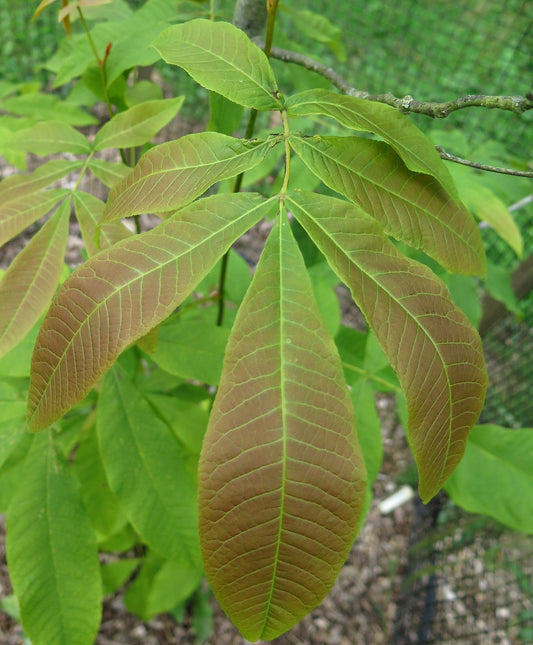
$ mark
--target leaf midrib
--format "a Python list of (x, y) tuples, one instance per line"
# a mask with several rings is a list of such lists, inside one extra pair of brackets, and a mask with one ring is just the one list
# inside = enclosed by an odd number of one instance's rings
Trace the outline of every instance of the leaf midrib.
[(284, 298), (283, 259), (282, 227), (284, 220), (282, 220), (283, 215), (281, 207), (278, 215), (279, 237), (278, 245), (279, 257), (279, 321), (280, 373), (280, 409), (282, 421), (282, 456), (281, 493), (277, 540), (276, 541), (276, 550), (274, 556), (274, 565), (272, 573), (271, 582), (264, 620), (259, 635), (260, 639), (264, 633), (269, 619), (276, 582), (285, 511), (285, 507), (287, 456), (287, 422), (285, 384), (286, 380), (284, 367), (285, 363), (284, 358), (284, 311), (283, 302)]

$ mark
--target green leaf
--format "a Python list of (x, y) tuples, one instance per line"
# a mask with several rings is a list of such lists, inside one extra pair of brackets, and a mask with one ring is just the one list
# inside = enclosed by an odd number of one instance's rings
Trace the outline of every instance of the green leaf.
[(122, 222), (118, 221), (105, 224), (99, 228), (98, 245), (97, 244), (97, 230), (102, 218), (105, 207), (105, 203), (99, 199), (88, 193), (81, 191), (75, 191), (73, 194), (76, 217), (80, 226), (82, 237), (89, 256), (95, 255), (99, 250), (112, 246), (121, 240), (131, 237), (132, 233)]
[(19, 602), (23, 627), (34, 645), (92, 645), (98, 629), (101, 611), (101, 584), (95, 535), (87, 516), (77, 486), (66, 461), (54, 448), (51, 434), (47, 432), (35, 437), (25, 461), (24, 480), (15, 491), (8, 511), (7, 554), (11, 580)]
[(96, 159), (92, 158), (88, 165), (92, 173), (106, 186), (111, 187), (123, 179), (131, 172), (131, 168), (122, 163), (109, 162), (101, 159)]
[(184, 96), (173, 99), (167, 99), (144, 102), (116, 115), (102, 127), (96, 135), (93, 144), (93, 149), (97, 151), (109, 148), (126, 148), (140, 146), (147, 142), (168, 123), (174, 118), (183, 103)]
[(25, 378), (30, 377), (31, 358), (35, 342), (40, 326), (40, 320), (27, 335), (10, 351), (0, 359), (0, 377)]
[(130, 380), (127, 374), (119, 365), (115, 365), (106, 378), (100, 395), (97, 416), (97, 431), (102, 459), (110, 487), (122, 504), (130, 521), (145, 542), (158, 553), (168, 558), (185, 557), (191, 565), (199, 565), (200, 557), (197, 530), (197, 506), (194, 482), (187, 472), (180, 444), (167, 424), (154, 415), (150, 406)]
[(343, 378), (341, 364), (335, 347), (320, 316), (302, 257), (283, 212), (269, 237), (251, 285), (239, 311), (228, 345), (222, 377), (203, 446), (199, 469), (199, 529), (206, 574), (220, 604), (247, 640), (272, 639), (284, 632), (319, 603), (331, 587), (351, 547), (361, 519), (366, 493), (365, 470), (355, 432), (353, 409)]
[(0, 279), (0, 301), (2, 305), (0, 312), (0, 356), (5, 355), (29, 332), (48, 307), (58, 285), (63, 265), (63, 259), (69, 231), (70, 200), (66, 200), (56, 212), (18, 255)]
[(108, 484), (99, 450), (97, 438), (94, 426), (77, 447), (73, 470), (81, 485), (83, 500), (92, 524), (101, 536), (109, 537), (114, 534), (124, 526), (126, 522), (123, 510)]
[(194, 455), (199, 456), (208, 420), (208, 415), (205, 409), (199, 405), (175, 396), (170, 396), (162, 394), (149, 394), (146, 398), (161, 417), (172, 429), (185, 448)]
[(533, 534), (533, 471), (531, 467), (533, 460), (533, 428), (515, 430), (508, 429), (493, 425), (482, 425), (474, 428), (470, 434), (465, 454), (462, 461), (446, 485), (446, 491), (455, 503), (470, 512), (483, 514), (494, 518), (515, 530)]
[(17, 150), (21, 150), (43, 156), (54, 153), (63, 152), (70, 152), (76, 154), (84, 154), (90, 152), (90, 145), (86, 137), (70, 125), (61, 121), (52, 120), (41, 122), (29, 128), (19, 131), (13, 138), (10, 143), (10, 147)]
[(277, 84), (270, 64), (264, 52), (247, 37), (245, 33), (228, 23), (198, 19), (169, 27), (156, 38), (153, 45), (166, 62), (181, 67), (201, 85), (241, 105), (259, 110), (270, 110), (281, 109), (282, 105), (278, 96)]
[(503, 240), (509, 245), (520, 259), (523, 253), (523, 240), (520, 231), (507, 207), (490, 189), (482, 185), (477, 179), (477, 174), (470, 169), (460, 167), (452, 171), (460, 192), (461, 198), (479, 220), (490, 225)]
[(0, 109), (21, 116), (27, 116), (33, 118), (37, 116), (41, 120), (59, 120), (65, 123), (76, 126), (94, 125), (98, 123), (97, 119), (74, 105), (62, 100), (56, 95), (37, 92), (30, 93), (8, 98), (0, 102)]
[(300, 32), (313, 39), (319, 42), (326, 43), (331, 49), (340, 62), (346, 62), (346, 51), (342, 43), (342, 29), (336, 26), (329, 21), (327, 17), (322, 14), (302, 9), (297, 9), (284, 4), (280, 4), (280, 9), (289, 14), (293, 20), (293, 24)]
[(485, 284), (487, 290), (493, 298), (503, 303), (508, 310), (518, 315), (522, 315), (522, 311), (513, 289), (510, 271), (491, 262), (487, 262), (487, 278)]
[(213, 132), (204, 132), (185, 136), (177, 140), (162, 144), (153, 148), (144, 155), (131, 173), (111, 190), (103, 221), (108, 221), (145, 212), (163, 212), (178, 208), (192, 201), (215, 183), (223, 179), (234, 176), (260, 163), (273, 144), (273, 141), (244, 141)]
[(243, 114), (243, 107), (226, 98), (215, 92), (210, 92), (209, 98), (210, 114), (210, 119), (208, 124), (206, 130), (219, 132), (228, 135), (233, 135), (239, 127), (241, 123)]
[(157, 350), (150, 356), (161, 368), (170, 373), (188, 379), (194, 379), (212, 385), (219, 383), (225, 349), (229, 333), (228, 330), (204, 321), (182, 321), (178, 319), (162, 326), (159, 331)]
[(323, 137), (317, 136), (305, 138), (294, 136), (289, 139), (292, 147), (314, 173), (327, 185), (355, 202), (366, 212), (381, 222), (388, 234), (428, 254), (448, 269), (457, 273), (485, 275), (485, 256), (480, 233), (472, 217), (463, 205), (458, 205), (442, 188), (434, 177), (409, 171), (394, 151), (385, 143), (357, 137)]
[[(40, 192), (31, 192), (10, 200), (6, 202), (2, 201), (0, 208), (0, 246), (14, 237), (28, 226), (54, 208), (70, 191), (66, 189), (53, 189)], [(0, 193), (0, 200), (2, 196)]]
[(290, 97), (287, 102), (289, 114), (294, 116), (321, 115), (332, 117), (344, 126), (362, 132), (370, 132), (376, 134), (389, 143), (410, 170), (435, 177), (441, 185), (454, 199), (458, 201), (458, 192), (453, 179), (430, 139), (410, 121), (408, 117), (390, 106), (376, 102), (345, 95), (340, 95), (326, 90), (314, 89)]
[(374, 398), (374, 391), (369, 381), (365, 379), (361, 378), (351, 387), (351, 396), (354, 407), (358, 436), (367, 471), (368, 482), (368, 487), (371, 487), (379, 472), (383, 458), (383, 447), (381, 433), (381, 422), (376, 409), (376, 404)]
[[(462, 276), (455, 274), (446, 273), (445, 275), (441, 276), (448, 288), (451, 296), (453, 300), (467, 316), (473, 326), (477, 328), (481, 319), (483, 311), (478, 291), (478, 284), (476, 279), (470, 276)], [(490, 275), (489, 262), (486, 269)]]
[(140, 558), (129, 558), (122, 559), (105, 564), (101, 567), (101, 572), (103, 592), (103, 596), (114, 594), (122, 585), (126, 583), (140, 563)]
[(126, 89), (124, 99), (127, 106), (132, 107), (146, 101), (163, 100), (163, 93), (161, 88), (157, 83), (147, 80), (141, 80), (130, 86), (128, 85)]
[[(165, 319), (189, 294), (236, 239), (271, 210), (272, 201), (265, 202), (257, 195), (249, 194), (215, 196), (201, 200), (180, 211), (173, 217), (149, 232), (121, 241), (110, 249), (102, 251), (72, 273), (62, 286), (43, 323), (35, 346), (29, 398), (29, 416), (31, 429), (43, 428), (59, 417), (87, 394), (96, 380), (108, 369), (123, 350)], [(75, 371), (76, 379), (70, 377)]]
[(25, 429), (24, 401), (16, 389), (0, 381), (0, 468), (6, 461), (12, 452), (22, 439)]
[(480, 338), (465, 316), (453, 303), (445, 286), (427, 267), (401, 255), (384, 233), (380, 225), (354, 205), (333, 198), (294, 190), (287, 199), (288, 206), (327, 259), (332, 268), (347, 285), (398, 376), (407, 400), (409, 415), (408, 437), (418, 465), (420, 481), (420, 495), (425, 502), (436, 494), (461, 459), (469, 430), (477, 420), (482, 409), (487, 381)]

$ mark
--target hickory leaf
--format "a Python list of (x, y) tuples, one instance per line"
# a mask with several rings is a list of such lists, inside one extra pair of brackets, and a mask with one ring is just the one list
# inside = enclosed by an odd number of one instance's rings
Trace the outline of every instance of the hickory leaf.
[(0, 280), (0, 301), (3, 305), (0, 309), (0, 357), (16, 345), (30, 330), (47, 308), (56, 290), (62, 272), (64, 252), (68, 237), (70, 210), (70, 200), (66, 200), (56, 212), (18, 255)]
[(217, 195), (201, 200), (184, 209), (151, 231), (122, 241), (111, 248), (101, 252), (79, 267), (63, 284), (44, 321), (37, 339), (32, 361), (32, 374), (29, 397), (29, 424), (34, 431), (50, 424), (86, 395), (96, 380), (107, 370), (122, 351), (165, 319), (185, 299), (236, 239), (271, 210), (271, 203), (254, 194)]
[(384, 233), (380, 225), (354, 205), (329, 197), (294, 190), (287, 199), (287, 205), (328, 260), (332, 268), (347, 285), (398, 376), (407, 401), (409, 416), (408, 437), (418, 465), (420, 495), (425, 502), (436, 494), (459, 462), (465, 449), (468, 432), (477, 420), (483, 406), (487, 377), (479, 336), (466, 317), (452, 301), (445, 286), (427, 267), (401, 255)]
[(330, 116), (346, 127), (363, 132), (370, 132), (378, 135), (389, 143), (410, 170), (435, 177), (444, 189), (457, 200), (459, 199), (457, 189), (451, 176), (430, 139), (411, 122), (408, 118), (393, 107), (376, 102), (345, 95), (341, 95), (322, 89), (314, 89), (290, 97), (287, 101), (288, 113), (295, 116), (318, 115)]
[(200, 559), (197, 529), (197, 514), (195, 490), (193, 481), (186, 471), (184, 459), (178, 440), (168, 425), (152, 413), (149, 405), (129, 379), (127, 372), (119, 364), (114, 366), (105, 379), (99, 401), (97, 416), (97, 431), (102, 459), (111, 490), (121, 502), (131, 523), (146, 543), (159, 553), (168, 558), (175, 558), (184, 553), (189, 564), (197, 564)]
[(484, 275), (486, 269), (483, 245), (479, 231), (472, 217), (465, 207), (456, 203), (434, 177), (410, 171), (390, 146), (383, 142), (354, 137), (305, 137), (293, 136), (290, 140), (291, 146), (307, 165), (326, 185), (352, 200), (381, 223), (388, 234), (428, 254), (448, 269), (463, 274), (475, 274)]
[(21, 150), (39, 155), (46, 155), (61, 152), (69, 152), (77, 154), (84, 154), (90, 152), (90, 145), (86, 137), (70, 125), (64, 122), (51, 120), (41, 122), (29, 128), (19, 131), (10, 142), (10, 147), (17, 150)]
[(97, 151), (109, 148), (124, 148), (140, 146), (149, 141), (157, 132), (174, 118), (183, 103), (184, 96), (173, 99), (167, 99), (144, 102), (116, 115), (101, 128), (96, 135), (93, 144), (93, 149)]
[(220, 604), (247, 640), (274, 639), (319, 604), (332, 585), (350, 549), (360, 521), (365, 498), (365, 468), (355, 433), (353, 409), (345, 384), (337, 351), (320, 315), (302, 257), (291, 232), (285, 213), (281, 213), (268, 239), (253, 280), (241, 306), (228, 343), (223, 372), (204, 441), (199, 468), (199, 530), (206, 574)]
[(448, 481), (446, 491), (455, 502), (470, 512), (485, 514), (516, 530), (533, 534), (533, 472), (531, 466), (531, 456), (533, 452), (533, 428), (509, 429), (493, 425), (481, 425), (474, 428), (470, 434), (464, 458)]
[(105, 160), (92, 158), (88, 163), (89, 168), (94, 175), (107, 186), (110, 187), (122, 180), (131, 172), (131, 168), (122, 163), (117, 163), (106, 161)]
[(9, 201), (0, 203), (0, 246), (14, 237), (28, 226), (51, 210), (63, 197), (70, 192), (66, 189), (52, 189), (47, 191), (24, 194), (16, 198)]
[(108, 205), (103, 217), (104, 222), (145, 212), (163, 212), (178, 208), (192, 201), (215, 183), (223, 179), (234, 176), (260, 163), (273, 144), (273, 141), (244, 141), (214, 132), (206, 132), (185, 136), (175, 141), (162, 144), (153, 148), (142, 157), (132, 172), (122, 181), (113, 187), (109, 196)]
[(247, 37), (245, 33), (229, 23), (198, 19), (172, 26), (163, 31), (152, 44), (166, 62), (181, 67), (201, 85), (241, 105), (259, 110), (274, 110), (282, 107), (278, 94), (276, 80), (269, 62), (264, 52)]
[(34, 645), (92, 645), (97, 632), (101, 613), (101, 584), (95, 535), (86, 513), (76, 482), (67, 462), (53, 445), (51, 433), (46, 432), (34, 437), (23, 467), (23, 476), (14, 492), (8, 512), (7, 554), (11, 580), (20, 605), (21, 618), (24, 629)]

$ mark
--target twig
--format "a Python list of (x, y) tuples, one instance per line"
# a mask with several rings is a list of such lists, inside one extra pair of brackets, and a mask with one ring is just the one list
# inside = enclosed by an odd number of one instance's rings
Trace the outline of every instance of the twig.
[(480, 170), (522, 177), (533, 178), (533, 171), (524, 171), (493, 166), (467, 160), (448, 153), (440, 146), (435, 146), (442, 159), (475, 168)]
[(333, 69), (307, 56), (288, 50), (272, 47), (271, 56), (280, 60), (297, 64), (317, 73), (328, 79), (332, 84), (346, 94), (358, 98), (387, 104), (403, 112), (423, 114), (435, 118), (444, 118), (454, 111), (468, 107), (480, 107), (505, 110), (520, 114), (533, 108), (533, 94), (529, 93), (525, 97), (515, 96), (469, 95), (457, 99), (445, 102), (429, 102), (419, 101), (408, 95), (402, 98), (395, 97), (392, 93), (386, 93), (374, 95), (358, 90), (351, 85)]
[(509, 205), (508, 211), (513, 212), (520, 209), (533, 202), (533, 194), (531, 194), (515, 203), (510, 206)]

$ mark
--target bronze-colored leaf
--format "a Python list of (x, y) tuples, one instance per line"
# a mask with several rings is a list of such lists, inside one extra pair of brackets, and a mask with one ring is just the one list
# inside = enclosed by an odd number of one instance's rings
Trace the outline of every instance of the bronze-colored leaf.
[(29, 397), (29, 427), (34, 430), (46, 427), (86, 395), (98, 378), (107, 370), (122, 351), (166, 318), (192, 291), (236, 239), (271, 210), (271, 202), (265, 202), (257, 194), (218, 195), (194, 203), (151, 231), (122, 241), (96, 255), (76, 270), (63, 284), (43, 323), (34, 349)]
[(284, 213), (271, 232), (255, 275), (239, 311), (228, 343), (222, 378), (203, 445), (199, 471), (199, 525), (205, 571), (220, 603), (247, 640), (274, 639), (319, 604), (331, 587), (351, 547), (362, 515), (366, 486), (364, 465), (355, 433), (353, 410), (338, 353), (318, 310), (303, 260)]
[(407, 400), (409, 415), (408, 433), (419, 471), (421, 497), (425, 502), (436, 494), (459, 462), (464, 452), (468, 433), (479, 417), (483, 404), (487, 380), (480, 337), (460, 309), (453, 303), (445, 286), (427, 267), (401, 255), (383, 232), (382, 227), (353, 204), (316, 194), (293, 190), (286, 203), (338, 275), (347, 284), (398, 376)]

